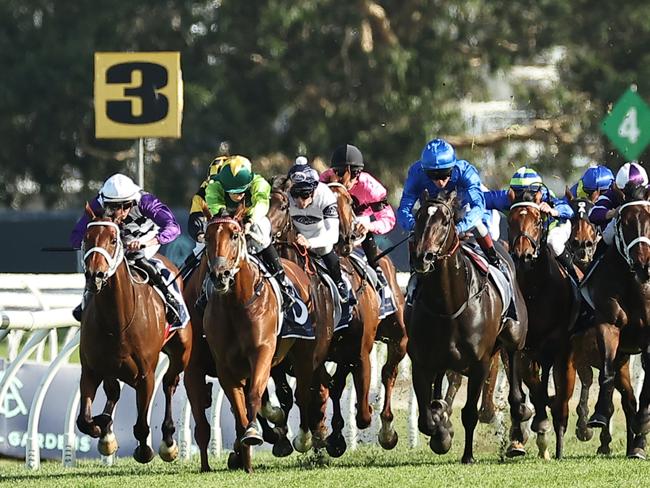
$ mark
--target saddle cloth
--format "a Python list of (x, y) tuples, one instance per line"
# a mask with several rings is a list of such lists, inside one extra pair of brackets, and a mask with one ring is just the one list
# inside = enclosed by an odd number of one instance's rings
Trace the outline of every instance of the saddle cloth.
[(335, 283), (329, 274), (326, 265), (318, 256), (310, 255), (310, 259), (315, 263), (315, 268), (321, 280), (329, 287), (334, 306), (334, 321), (335, 325), (334, 330), (335, 333), (348, 327), (352, 318), (352, 308), (356, 303), (356, 298), (353, 292), (352, 286), (348, 278), (343, 274), (342, 278), (347, 287), (348, 295), (348, 303), (341, 302), (337, 287)]

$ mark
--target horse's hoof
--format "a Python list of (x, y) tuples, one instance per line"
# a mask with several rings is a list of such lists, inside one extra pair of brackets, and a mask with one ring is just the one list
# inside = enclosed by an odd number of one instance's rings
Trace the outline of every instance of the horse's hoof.
[(494, 422), (496, 415), (494, 410), (485, 409), (481, 408), (478, 415), (479, 422), (486, 424), (490, 424)]
[(631, 452), (627, 454), (627, 458), (630, 459), (634, 459), (645, 460), (646, 458), (645, 452), (643, 449), (639, 448), (634, 448)]
[(607, 417), (601, 413), (595, 412), (590, 418), (587, 423), (587, 427), (592, 428), (607, 428), (609, 423)]
[(110, 456), (114, 454), (118, 449), (118, 445), (115, 434), (111, 432), (99, 439), (98, 444), (98, 450), (101, 455), (106, 456)]
[(333, 433), (327, 437), (326, 442), (327, 442), (326, 449), (327, 452), (331, 457), (336, 458), (340, 457), (346, 452), (347, 446), (343, 436), (340, 432), (338, 433)]
[(176, 460), (179, 453), (179, 449), (177, 444), (175, 440), (172, 440), (172, 445), (168, 446), (165, 441), (161, 441), (159, 448), (159, 455), (163, 461), (168, 462), (172, 462)]
[(586, 427), (577, 427), (576, 430), (576, 435), (577, 439), (583, 442), (585, 442), (590, 441), (593, 437), (593, 429)]
[(269, 421), (276, 425), (285, 424), (286, 420), (284, 412), (280, 407), (273, 406), (269, 404), (265, 404), (262, 408), (262, 412), (261, 413), (264, 418)]
[(294, 437), (293, 442), (293, 446), (297, 452), (301, 453), (305, 453), (311, 449), (313, 444), (312, 441), (312, 437), (311, 432), (303, 433), (301, 429), (300, 429), (298, 434)]
[(430, 437), (429, 446), (433, 452), (440, 455), (445, 454), (450, 450), (452, 443), (452, 438), (450, 434), (446, 434), (438, 437), (438, 435)]
[(262, 437), (254, 426), (249, 426), (244, 433), (241, 440), (242, 445), (248, 447), (252, 447), (261, 445), (264, 441)]
[(606, 446), (600, 445), (597, 450), (597, 454), (602, 455), (608, 456), (611, 455), (611, 448), (608, 446)]
[(536, 433), (540, 434), (544, 434), (551, 431), (551, 423), (548, 418), (544, 418), (540, 420), (535, 418), (531, 424), (531, 430)]
[(508, 448), (506, 452), (506, 457), (511, 458), (525, 456), (526, 452), (523, 444), (517, 441), (513, 441)]
[(391, 450), (397, 445), (398, 441), (398, 436), (397, 432), (393, 429), (389, 430), (385, 430), (381, 429), (378, 436), (378, 441), (381, 447), (386, 450)]
[(286, 436), (280, 436), (277, 442), (273, 446), (272, 450), (272, 454), (276, 457), (286, 457), (292, 454), (294, 450), (292, 444)]
[(276, 426), (275, 428), (263, 429), (263, 433), (262, 434), (264, 442), (266, 442), (272, 445), (276, 444), (280, 439), (281, 436), (278, 432), (278, 428)]
[(637, 419), (636, 423), (636, 427), (633, 432), (637, 435), (644, 435), (650, 432), (650, 416), (644, 415)]
[(463, 456), (461, 460), (461, 463), (464, 464), (474, 464), (475, 462), (475, 458), (474, 460), (473, 456)]
[[(357, 427), (359, 430), (363, 430), (367, 428), (371, 425), (372, 419), (372, 415), (365, 416), (360, 414), (359, 413), (356, 417), (356, 421)], [(372, 409), (370, 409), (371, 413)]]
[(145, 464), (151, 462), (155, 455), (153, 450), (150, 446), (146, 445), (142, 446), (138, 445), (140, 446), (136, 447), (133, 453), (133, 457), (138, 463)]
[(234, 470), (241, 469), (243, 466), (241, 456), (234, 452), (231, 452), (228, 457), (227, 464), (228, 469), (230, 470)]

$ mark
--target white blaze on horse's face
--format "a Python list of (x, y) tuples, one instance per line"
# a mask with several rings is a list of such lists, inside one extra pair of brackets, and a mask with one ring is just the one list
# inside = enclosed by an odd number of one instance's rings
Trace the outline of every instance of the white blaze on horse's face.
[(437, 212), (438, 208), (433, 206), (429, 206), (431, 207), (428, 207), (427, 212), (429, 216), (432, 216)]

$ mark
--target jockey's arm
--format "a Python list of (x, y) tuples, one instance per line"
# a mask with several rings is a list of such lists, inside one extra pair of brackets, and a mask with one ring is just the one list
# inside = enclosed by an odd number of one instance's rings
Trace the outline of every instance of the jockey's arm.
[(483, 191), (483, 194), (485, 202), (485, 206), (487, 210), (497, 210), (502, 212), (506, 212), (510, 209), (511, 203), (508, 197), (508, 190), (489, 190), (487, 191)]
[[(362, 172), (356, 186), (361, 186), (366, 201), (372, 211), (369, 215), (370, 219), (368, 230), (374, 234), (382, 235), (387, 233), (394, 228), (396, 219), (394, 210), (386, 200), (387, 196), (387, 190), (379, 181), (367, 172)], [(379, 208), (376, 211), (374, 207)]]
[[(181, 234), (181, 230), (171, 210), (156, 197), (148, 192), (142, 195), (139, 205), (142, 215), (152, 219), (159, 228), (157, 240), (161, 245), (166, 244), (173, 241)], [(147, 245), (154, 245), (151, 243), (147, 244), (141, 243)]]
[(339, 222), (338, 207), (336, 201), (328, 201), (322, 211), (323, 213), (323, 231), (318, 235), (309, 238), (310, 248), (318, 248), (331, 246), (337, 243), (339, 238)]
[(246, 211), (250, 221), (254, 223), (258, 221), (262, 218), (267, 215), (270, 205), (271, 185), (260, 175), (255, 175), (250, 187), (251, 197), (251, 207)]
[(205, 233), (206, 219), (203, 213), (203, 206), (205, 203), (205, 190), (209, 180), (205, 180), (192, 199), (190, 211), (188, 218), (188, 231), (191, 237), (197, 242), (200, 237), (200, 235)]
[(483, 214), (486, 207), (485, 200), (481, 186), (480, 178), (477, 171), (470, 165), (464, 173), (462, 178), (467, 189), (467, 197), (463, 204), (469, 204), (470, 208), (465, 214), (464, 218), (456, 225), (458, 233), (467, 233), (481, 223)]
[(419, 198), (421, 191), (425, 188), (420, 179), (425, 175), (418, 175), (418, 169), (419, 163), (415, 162), (409, 170), (406, 181), (404, 185), (403, 191), (399, 207), (397, 211), (397, 221), (404, 230), (410, 232), (415, 225), (415, 219), (412, 213), (412, 209)]
[(211, 214), (216, 216), (221, 210), (226, 208), (225, 192), (220, 182), (214, 181), (206, 187), (205, 196), (206, 203)]
[(553, 198), (552, 203), (554, 204), (554, 208), (557, 212), (557, 215), (555, 217), (561, 220), (569, 220), (574, 217), (574, 212), (568, 203), (561, 199), (557, 198)]
[(590, 221), (595, 224), (604, 227), (611, 220), (613, 212), (611, 212), (617, 208), (617, 202), (613, 199), (613, 194), (610, 190), (601, 195), (596, 201), (594, 206), (590, 211), (588, 216)]

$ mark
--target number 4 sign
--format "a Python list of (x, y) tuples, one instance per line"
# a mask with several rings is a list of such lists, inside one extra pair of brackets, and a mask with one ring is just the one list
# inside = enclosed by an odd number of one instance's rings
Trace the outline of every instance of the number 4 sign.
[(114, 53), (104, 52), (95, 54), (94, 100), (95, 104), (95, 129), (97, 138), (131, 139), (145, 137), (164, 137), (177, 138), (181, 137), (182, 100), (182, 79), (180, 67), (180, 52), (118, 52)]
[(622, 154), (629, 160), (636, 159), (644, 150), (650, 141), (650, 109), (643, 99), (636, 92), (634, 88), (627, 91), (617, 102), (611, 112), (601, 125), (602, 130)]

